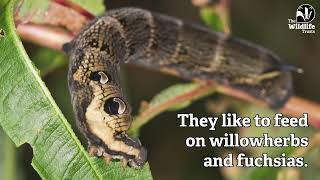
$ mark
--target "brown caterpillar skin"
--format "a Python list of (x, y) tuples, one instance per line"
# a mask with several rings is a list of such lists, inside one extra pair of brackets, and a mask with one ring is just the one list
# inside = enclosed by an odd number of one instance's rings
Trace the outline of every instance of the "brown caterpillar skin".
[(208, 81), (212, 80), (221, 84), (241, 89), (253, 96), (265, 101), (272, 107), (279, 107), (283, 105), (291, 94), (292, 88), (291, 75), (287, 67), (281, 64), (278, 57), (265, 49), (242, 40), (232, 38), (225, 34), (217, 33), (205, 28), (190, 24), (186, 24), (178, 19), (136, 8), (124, 8), (109, 11), (104, 15), (94, 20), (71, 42), (63, 46), (70, 56), (69, 76), (68, 74), (69, 87), (78, 124), (80, 128), (88, 140), (89, 144), (89, 152), (96, 155), (105, 157), (106, 160), (117, 159), (123, 159), (123, 162), (137, 168), (142, 167), (146, 160), (146, 151), (142, 146), (139, 141), (129, 138), (126, 133), (131, 124), (131, 112), (130, 107), (121, 90), (118, 75), (121, 63), (132, 63), (161, 71), (169, 72), (185, 79), (194, 80), (194, 79)]

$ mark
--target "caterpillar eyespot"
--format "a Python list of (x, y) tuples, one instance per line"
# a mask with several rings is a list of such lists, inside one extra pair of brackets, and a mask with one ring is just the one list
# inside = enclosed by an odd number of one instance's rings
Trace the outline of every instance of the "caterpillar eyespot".
[(126, 105), (124, 101), (119, 98), (112, 98), (108, 99), (105, 103), (104, 108), (105, 112), (106, 112), (111, 115), (123, 114), (124, 113), (126, 109)]
[(108, 79), (110, 79), (107, 74), (107, 73), (100, 71), (98, 72), (92, 72), (90, 76), (90, 79), (94, 81), (98, 81), (102, 84), (105, 84), (111, 80)]
[(179, 19), (137, 8), (124, 8), (120, 9), (109, 10), (106, 14), (94, 20), (74, 39), (69, 43), (65, 44), (63, 48), (70, 56), (68, 79), (72, 102), (79, 127), (88, 140), (90, 154), (101, 156), (107, 161), (119, 159), (135, 168), (141, 168), (146, 161), (147, 152), (138, 139), (132, 139), (126, 134), (131, 122), (131, 108), (122, 92), (119, 80), (119, 64), (124, 63), (129, 63), (172, 74), (188, 80), (214, 81), (218, 84), (239, 89), (252, 96), (264, 101), (273, 107), (281, 107), (292, 94), (292, 85), (291, 68), (281, 63), (280, 58), (268, 50), (264, 48), (246, 41), (231, 37), (230, 35), (214, 32), (209, 29), (192, 24), (185, 23)]

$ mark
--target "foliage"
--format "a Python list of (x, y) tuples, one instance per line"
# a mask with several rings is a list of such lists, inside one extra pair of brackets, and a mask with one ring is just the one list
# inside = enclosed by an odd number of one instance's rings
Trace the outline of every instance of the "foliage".
[(39, 72), (32, 63), (27, 55), (21, 42), (17, 35), (12, 16), (14, 1), (5, 0), (0, 2), (0, 27), (6, 32), (6, 36), (1, 39), (0, 44), (1, 53), (0, 62), (0, 81), (1, 85), (0, 92), (0, 124), (3, 129), (16, 145), (19, 146), (25, 143), (30, 144), (33, 149), (34, 156), (32, 161), (32, 165), (43, 179), (111, 179), (152, 179), (148, 164), (141, 170), (135, 170), (131, 168), (124, 168), (117, 162), (106, 165), (102, 159), (94, 157), (89, 157), (87, 153), (74, 133), (69, 124), (54, 101), (45, 85), (39, 76)]

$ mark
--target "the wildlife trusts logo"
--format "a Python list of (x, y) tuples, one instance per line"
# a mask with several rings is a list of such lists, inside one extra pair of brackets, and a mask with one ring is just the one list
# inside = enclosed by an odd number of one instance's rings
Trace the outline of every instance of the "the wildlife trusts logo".
[(311, 5), (307, 4), (304, 4), (299, 6), (296, 12), (296, 22), (299, 23), (308, 23), (312, 21), (314, 19), (315, 15), (315, 11), (313, 7)]
[(298, 29), (302, 30), (302, 33), (315, 33), (315, 25), (311, 23), (314, 20), (315, 16), (315, 9), (309, 4), (303, 4), (299, 6), (296, 11), (296, 18), (294, 19), (288, 19), (288, 23), (289, 29), (296, 30), (294, 29)]

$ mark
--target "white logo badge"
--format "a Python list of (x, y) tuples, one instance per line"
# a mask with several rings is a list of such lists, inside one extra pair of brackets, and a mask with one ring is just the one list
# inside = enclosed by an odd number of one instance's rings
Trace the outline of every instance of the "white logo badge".
[(296, 11), (296, 18), (294, 19), (288, 19), (288, 23), (289, 29), (294, 30), (299, 29), (297, 30), (302, 30), (302, 33), (315, 33), (315, 25), (311, 23), (312, 21), (315, 17), (315, 10), (311, 5), (307, 4), (303, 4), (299, 6)]

